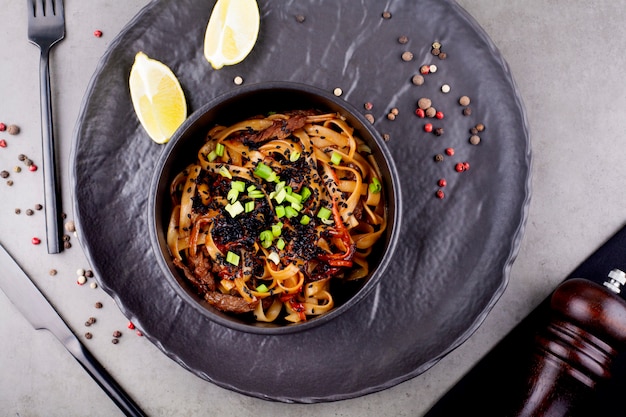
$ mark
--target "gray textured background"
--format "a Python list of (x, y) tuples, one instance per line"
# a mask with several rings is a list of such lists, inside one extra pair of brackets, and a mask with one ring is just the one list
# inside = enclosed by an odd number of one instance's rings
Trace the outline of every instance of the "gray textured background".
[[(217, 387), (190, 374), (161, 353), (156, 347), (126, 328), (126, 320), (103, 291), (75, 285), (77, 268), (89, 268), (74, 237), (74, 247), (60, 255), (47, 256), (44, 245), (33, 251), (29, 238), (43, 229), (43, 214), (27, 217), (23, 211), (43, 201), (40, 180), (27, 171), (13, 175), (16, 184), (12, 188), (0, 187), (0, 234), (2, 241), (23, 265), (79, 335), (87, 331), (83, 323), (91, 316), (98, 316), (89, 348), (151, 416), (187, 415), (262, 416), (286, 415), (315, 416), (422, 416), (440, 396), (548, 294), (573, 269), (625, 223), (622, 179), (626, 176), (624, 137), (626, 130), (626, 87), (623, 83), (626, 9), (619, 2), (546, 0), (515, 1), (477, 0), (458, 2), (483, 26), (509, 63), (528, 113), (533, 151), (533, 196), (524, 238), (507, 289), (476, 334), (424, 374), (385, 391), (352, 400), (317, 405), (285, 405), (249, 398)], [(121, 416), (115, 406), (50, 334), (34, 331), (0, 292), (0, 416)], [(99, 59), (110, 41), (148, 1), (102, 0), (88, 2), (66, 1), (67, 38), (54, 49), (52, 75), (58, 136), (61, 142), (62, 180), (67, 184), (67, 159), (73, 129), (85, 88)], [(2, 167), (21, 164), (14, 157), (16, 150), (40, 161), (39, 123), (38, 50), (27, 42), (24, 2), (2, 0), (0, 34), (0, 121), (21, 125), (20, 136), (5, 136), (10, 146), (0, 150)], [(110, 341), (113, 330), (123, 331), (120, 343), (114, 346)], [(64, 201), (70, 201), (69, 187), (64, 186)], [(96, 300), (104, 303), (103, 310), (93, 310)], [(54, 278), (47, 274), (51, 267), (60, 271)], [(92, 36), (95, 29), (103, 30), (103, 38)], [(20, 217), (12, 214), (16, 207), (23, 208)]]

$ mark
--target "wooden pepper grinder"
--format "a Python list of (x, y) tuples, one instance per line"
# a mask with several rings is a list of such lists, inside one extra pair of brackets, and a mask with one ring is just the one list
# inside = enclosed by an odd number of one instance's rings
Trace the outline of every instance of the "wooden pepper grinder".
[(530, 360), (529, 372), (522, 398), (514, 408), (515, 412), (507, 415), (519, 417), (538, 417), (577, 416), (598, 383), (610, 377), (612, 363), (620, 349), (626, 347), (626, 302), (618, 295), (626, 281), (626, 274), (620, 270), (613, 269), (602, 286), (589, 280), (575, 278), (567, 280), (558, 287), (553, 294), (550, 301), (551, 316), (545, 328), (538, 334), (535, 345), (535, 349)]

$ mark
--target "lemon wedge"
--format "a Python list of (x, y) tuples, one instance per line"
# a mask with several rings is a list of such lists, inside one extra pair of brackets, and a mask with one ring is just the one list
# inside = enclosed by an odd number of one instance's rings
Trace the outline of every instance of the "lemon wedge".
[(260, 25), (260, 17), (259, 8), (256, 0), (217, 0), (210, 16), (205, 35), (204, 46), (204, 56), (214, 69), (219, 69), (226, 65), (233, 65), (242, 61), (251, 51), (257, 39)]
[(149, 58), (144, 52), (138, 52), (130, 72), (129, 83), (131, 98), (135, 112), (141, 124), (151, 139), (160, 144), (166, 143), (175, 131), (187, 117), (187, 108), (185, 96), (178, 80), (169, 67), (157, 60)]

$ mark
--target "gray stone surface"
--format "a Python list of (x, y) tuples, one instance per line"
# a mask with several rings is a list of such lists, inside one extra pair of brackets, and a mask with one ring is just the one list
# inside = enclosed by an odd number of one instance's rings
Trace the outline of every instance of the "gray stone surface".
[[(568, 0), (519, 0), (508, 2), (493, 0), (458, 1), (482, 25), (508, 61), (527, 109), (533, 150), (533, 194), (524, 238), (505, 293), (473, 336), (424, 374), (384, 391), (356, 399), (316, 405), (287, 405), (250, 398), (219, 388), (187, 372), (125, 326), (127, 322), (113, 302), (101, 289), (76, 285), (76, 269), (89, 267), (74, 237), (74, 248), (54, 257), (46, 254), (44, 244), (34, 250), (29, 239), (45, 229), (42, 212), (28, 217), (24, 211), (43, 201), (40, 177), (25, 170), (11, 174), (15, 183), (11, 189), (0, 183), (0, 241), (12, 252), (78, 335), (90, 330), (95, 336), (87, 346), (150, 416), (203, 415), (270, 417), (275, 415), (324, 416), (420, 416), (565, 278), (585, 258), (624, 225), (624, 192), (626, 135), (626, 86), (623, 75), (626, 64), (626, 10), (620, 2)], [(118, 409), (50, 334), (34, 330), (0, 291), (0, 416), (122, 416)], [(148, 1), (110, 0), (95, 2), (66, 1), (67, 38), (54, 49), (52, 60), (56, 129), (59, 142), (65, 210), (69, 211), (68, 160), (72, 132), (85, 89), (102, 53), (118, 32)], [(8, 148), (0, 148), (0, 162), (3, 170), (19, 166), (18, 152), (40, 161), (38, 50), (26, 39), (26, 12), (24, 2), (1, 0), (0, 31), (0, 122), (19, 124), (23, 131), (17, 136), (0, 135), (8, 140)], [(117, 346), (111, 343), (115, 329), (124, 333)], [(91, 316), (97, 316), (98, 322), (88, 329), (83, 323)], [(98, 300), (105, 305), (100, 311), (93, 307)], [(94, 29), (103, 31), (101, 39), (93, 36)], [(14, 208), (22, 208), (22, 215), (15, 216)], [(53, 268), (59, 272), (55, 277), (47, 273)]]

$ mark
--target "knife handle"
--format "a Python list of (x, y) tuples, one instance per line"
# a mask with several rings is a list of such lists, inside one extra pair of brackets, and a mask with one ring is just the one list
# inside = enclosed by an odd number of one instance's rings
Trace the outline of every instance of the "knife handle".
[(69, 339), (62, 342), (66, 348), (107, 394), (112, 400), (124, 413), (127, 417), (142, 417), (147, 416), (110, 375), (106, 370), (81, 343), (73, 334), (67, 338)]

